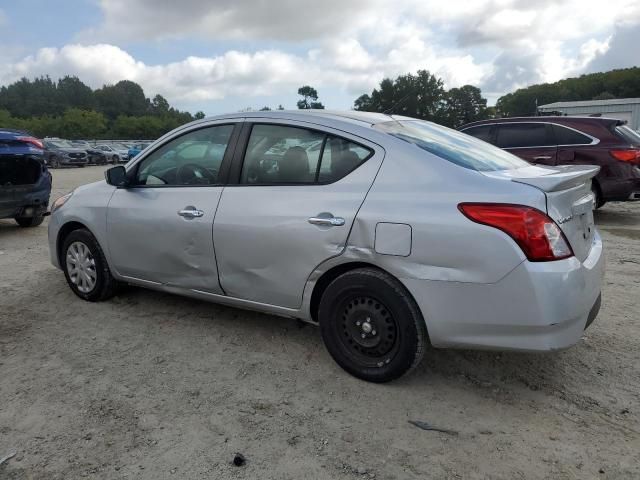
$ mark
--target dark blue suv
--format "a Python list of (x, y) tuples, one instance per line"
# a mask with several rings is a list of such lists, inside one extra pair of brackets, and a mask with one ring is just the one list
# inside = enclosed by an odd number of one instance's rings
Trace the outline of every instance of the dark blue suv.
[(34, 227), (41, 224), (47, 211), (52, 186), (51, 175), (46, 166), (44, 159), (43, 143), (25, 132), (0, 128), (0, 219), (7, 218), (13, 218), (21, 227)]

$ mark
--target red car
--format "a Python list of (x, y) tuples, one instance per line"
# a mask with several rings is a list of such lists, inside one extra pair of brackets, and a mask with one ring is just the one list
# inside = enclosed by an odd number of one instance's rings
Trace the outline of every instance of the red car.
[(601, 206), (607, 201), (640, 200), (640, 135), (619, 120), (599, 117), (569, 117), (543, 116), (494, 119), (470, 123), (460, 127), (460, 131), (493, 144), (514, 154), (532, 163), (550, 165), (564, 165), (587, 164), (600, 166), (601, 170), (592, 183), (597, 206)]

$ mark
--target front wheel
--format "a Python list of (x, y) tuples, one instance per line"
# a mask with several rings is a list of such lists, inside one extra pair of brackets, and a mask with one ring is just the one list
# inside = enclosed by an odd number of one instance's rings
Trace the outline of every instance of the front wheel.
[(61, 262), (67, 282), (74, 293), (79, 297), (87, 301), (104, 301), (114, 295), (117, 287), (117, 282), (112, 276), (102, 249), (93, 235), (87, 229), (78, 229), (70, 233), (63, 242)]
[(428, 342), (426, 325), (415, 302), (401, 283), (383, 272), (369, 267), (350, 271), (336, 278), (326, 289), (320, 301), (318, 316), (322, 337), (331, 356), (344, 370), (361, 379), (379, 383), (397, 379), (411, 370), (420, 363)]
[(120, 160), (119, 161), (119, 156), (115, 155), (112, 158), (112, 164), (118, 164)]
[(49, 161), (50, 167), (50, 168), (55, 169), (59, 168), (61, 166), (57, 157), (53, 156), (54, 157), (51, 157)]

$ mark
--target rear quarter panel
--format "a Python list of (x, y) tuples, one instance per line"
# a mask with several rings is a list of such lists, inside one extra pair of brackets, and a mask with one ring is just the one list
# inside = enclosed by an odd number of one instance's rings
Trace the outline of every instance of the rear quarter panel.
[[(387, 147), (387, 156), (376, 179), (356, 219), (348, 243), (348, 248), (369, 256), (369, 260), (400, 278), (462, 282), (491, 283), (498, 281), (524, 260), (525, 256), (512, 239), (499, 230), (472, 222), (457, 209), (460, 202), (493, 202), (527, 204), (545, 211), (545, 196), (538, 189), (508, 181), (491, 179), (479, 173), (453, 164), (404, 142), (398, 141)], [(375, 227), (380, 222), (410, 224), (412, 233), (411, 253), (407, 256), (382, 255), (375, 252)]]

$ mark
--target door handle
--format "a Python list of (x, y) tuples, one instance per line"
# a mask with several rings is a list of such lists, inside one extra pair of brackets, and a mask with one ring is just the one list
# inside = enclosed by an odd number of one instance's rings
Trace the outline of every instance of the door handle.
[(322, 226), (344, 226), (345, 222), (344, 218), (330, 216), (332, 217), (312, 217), (307, 220), (310, 224)]
[(537, 156), (532, 159), (536, 160), (549, 160), (553, 157), (549, 156)]
[(192, 206), (188, 206), (183, 209), (177, 212), (179, 216), (181, 216), (185, 218), (196, 218), (204, 216), (204, 211), (198, 209)]

